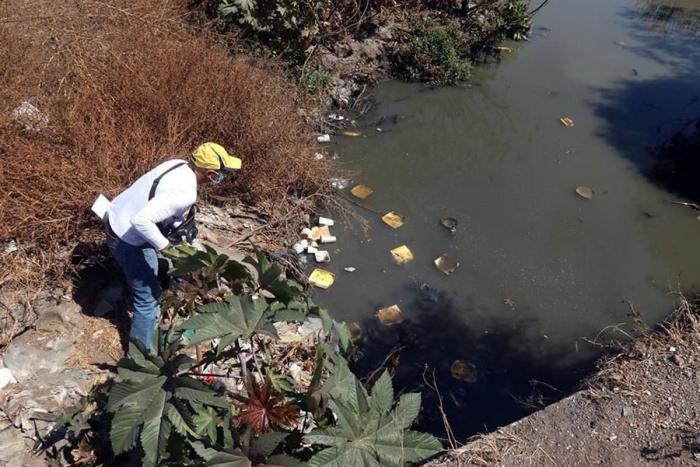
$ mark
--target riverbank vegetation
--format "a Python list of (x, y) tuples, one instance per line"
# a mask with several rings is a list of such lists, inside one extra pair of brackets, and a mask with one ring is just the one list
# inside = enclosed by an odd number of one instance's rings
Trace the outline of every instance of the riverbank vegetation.
[[(107, 461), (135, 465), (331, 466), (366, 467), (378, 465), (399, 467), (428, 458), (443, 449), (438, 439), (409, 429), (420, 410), (421, 394), (402, 394), (396, 404), (388, 371), (375, 380), (369, 393), (351, 372), (344, 356), (352, 347), (351, 328), (332, 319), (325, 310), (316, 307), (298, 283), (285, 279), (281, 266), (268, 262), (260, 250), (243, 261), (254, 267), (256, 280), (244, 265), (209, 249), (203, 252), (183, 246), (168, 254), (179, 261), (170, 274), (182, 277), (182, 290), (190, 294), (172, 294), (171, 321), (157, 329), (151, 353), (132, 342), (129, 355), (118, 364), (118, 379), (97, 387), (78, 409), (60, 421), (47, 448), (54, 458), (79, 460), (78, 465), (102, 465)], [(314, 319), (320, 328), (305, 334), (296, 331), (311, 324)], [(59, 450), (52, 447), (64, 436), (70, 442)], [(207, 350), (202, 357), (200, 346)]]

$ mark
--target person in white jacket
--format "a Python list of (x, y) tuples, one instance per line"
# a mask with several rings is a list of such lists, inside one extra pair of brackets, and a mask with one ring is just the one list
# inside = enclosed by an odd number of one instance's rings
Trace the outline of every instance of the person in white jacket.
[(242, 163), (240, 159), (230, 156), (222, 146), (214, 143), (205, 143), (197, 148), (189, 161), (177, 159), (162, 163), (141, 177), (112, 201), (105, 217), (105, 226), (107, 234), (107, 245), (124, 272), (133, 297), (133, 319), (129, 337), (141, 341), (146, 348), (150, 349), (159, 309), (158, 301), (161, 291), (157, 275), (158, 265), (157, 252), (165, 250), (172, 246), (165, 233), (169, 227), (181, 220), (197, 200), (197, 185), (207, 182), (217, 186), (230, 172), (241, 168)]

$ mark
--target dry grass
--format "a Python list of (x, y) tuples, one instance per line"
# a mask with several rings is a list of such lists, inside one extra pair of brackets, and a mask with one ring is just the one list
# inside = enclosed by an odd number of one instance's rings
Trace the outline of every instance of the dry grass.
[(689, 301), (684, 295), (679, 292), (675, 293), (678, 302), (673, 313), (661, 326), (660, 330), (651, 329), (642, 325), (640, 319), (635, 316), (641, 334), (633, 340), (622, 342), (615, 342), (609, 345), (613, 352), (599, 360), (597, 373), (584, 382), (584, 386), (592, 397), (600, 397), (607, 390), (627, 396), (638, 397), (643, 400), (642, 393), (647, 384), (643, 376), (645, 371), (640, 371), (638, 367), (645, 364), (659, 354), (668, 352), (669, 346), (680, 345), (700, 340), (700, 303), (697, 297), (694, 302)]
[(489, 466), (497, 464), (507, 457), (526, 460), (534, 450), (539, 450), (532, 443), (518, 436), (500, 430), (492, 433), (474, 436), (462, 447), (448, 451), (447, 455), (429, 463), (425, 467), (458, 467)]
[[(6, 0), (0, 7), (0, 141), (0, 159), (0, 242), (16, 239), (20, 245), (31, 246), (24, 257), (35, 263), (42, 253), (69, 249), (78, 242), (103, 240), (89, 207), (100, 192), (111, 198), (158, 162), (175, 157), (187, 157), (198, 143), (216, 140), (244, 161), (243, 171), (216, 191), (218, 196), (259, 205), (273, 219), (282, 217), (301, 197), (320, 199), (328, 194), (332, 163), (314, 160), (315, 144), (304, 119), (297, 112), (303, 103), (275, 69), (230, 56), (224, 47), (185, 26), (183, 7), (175, 0), (117, 0), (109, 2), (75, 0), (68, 2)], [(47, 115), (49, 123), (38, 131), (25, 128), (11, 112), (26, 100)], [(26, 262), (20, 267), (32, 269), (32, 264)]]
[(66, 366), (71, 369), (87, 369), (94, 365), (108, 364), (114, 365), (124, 356), (123, 343), (121, 339), (122, 335), (126, 336), (128, 331), (128, 321), (115, 323), (103, 318), (85, 316), (85, 325), (80, 336), (75, 343), (73, 353), (66, 362)]

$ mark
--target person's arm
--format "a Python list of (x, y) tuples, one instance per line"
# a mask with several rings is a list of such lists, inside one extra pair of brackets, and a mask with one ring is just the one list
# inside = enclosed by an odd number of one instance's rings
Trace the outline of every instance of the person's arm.
[(188, 194), (182, 193), (164, 192), (155, 196), (148, 202), (144, 208), (131, 219), (131, 223), (135, 230), (150, 244), (158, 251), (171, 247), (168, 240), (161, 232), (156, 224), (162, 222), (180, 214), (191, 206), (194, 202)]

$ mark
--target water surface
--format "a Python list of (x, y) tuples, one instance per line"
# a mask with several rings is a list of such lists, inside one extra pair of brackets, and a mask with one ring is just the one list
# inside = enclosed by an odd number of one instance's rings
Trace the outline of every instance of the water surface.
[[(700, 224), (691, 210), (667, 202), (688, 193), (654, 170), (658, 163), (648, 152), (676, 131), (684, 118), (700, 115), (697, 81), (700, 46), (692, 37), (700, 2), (608, 0), (568, 1), (553, 1), (537, 15), (531, 41), (513, 44), (501, 63), (478, 67), (466, 86), (434, 89), (420, 85), (390, 82), (376, 89), (377, 106), (358, 121), (362, 137), (340, 139), (332, 148), (350, 168), (362, 170), (353, 182), (371, 186), (375, 192), (362, 203), (379, 212), (397, 211), (406, 217), (406, 224), (395, 231), (382, 223), (379, 215), (360, 209), (371, 227), (365, 236), (346, 225), (333, 227), (339, 241), (330, 249), (337, 280), (331, 289), (319, 292), (316, 299), (338, 318), (360, 323), (364, 331), (359, 365), (372, 368), (395, 345), (406, 345), (395, 381), (403, 387), (423, 389), (428, 407), (424, 423), (439, 432), (434, 392), (425, 389), (422, 374), (427, 365), (430, 383), (433, 369), (453, 425), (462, 436), (512, 421), (532, 405), (565, 395), (591, 368), (594, 349), (577, 338), (617, 339), (630, 330), (630, 304), (649, 323), (659, 322), (673, 308), (672, 290), (700, 290)], [(374, 312), (397, 303), (409, 322), (389, 328), (377, 325)], [(477, 382), (457, 381), (450, 376), (450, 363), (459, 358), (478, 367)], [(432, 261), (445, 252), (459, 261), (461, 266), (450, 276), (437, 270)], [(388, 251), (405, 243), (413, 252), (416, 260), (404, 266), (394, 264)], [(444, 215), (461, 221), (454, 236), (438, 224)], [(594, 199), (586, 200), (573, 193), (580, 184), (594, 189)], [(567, 129), (558, 119), (569, 116), (576, 126)], [(342, 269), (351, 266), (358, 270), (349, 274)]]

